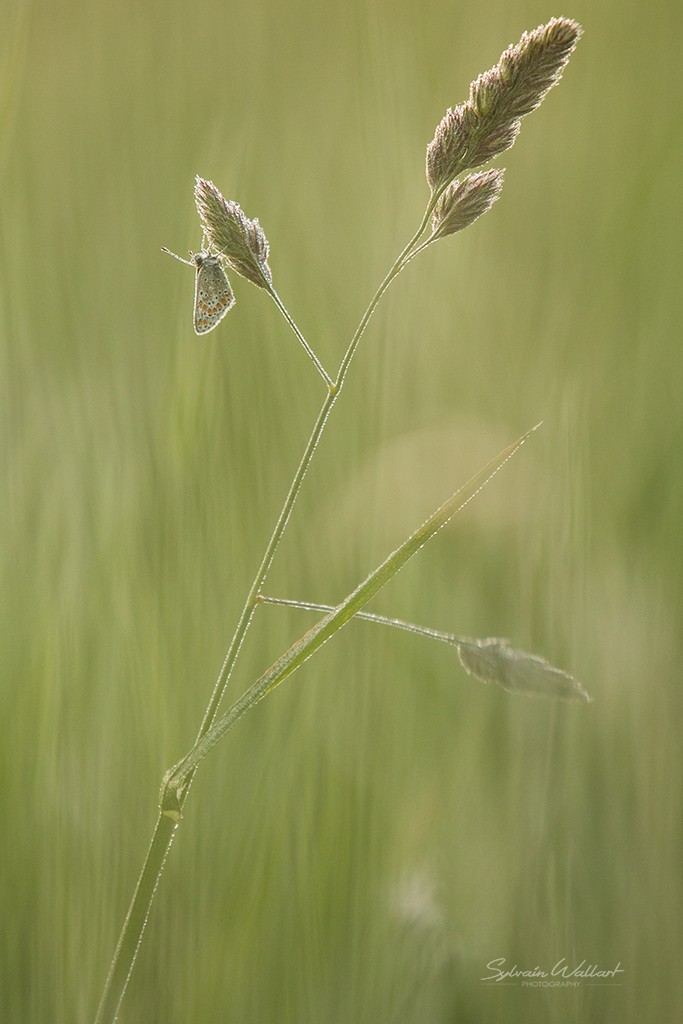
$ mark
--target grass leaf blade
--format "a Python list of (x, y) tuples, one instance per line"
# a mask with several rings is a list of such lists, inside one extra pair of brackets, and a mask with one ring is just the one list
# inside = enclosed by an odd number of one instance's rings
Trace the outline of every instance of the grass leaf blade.
[(162, 791), (162, 809), (170, 816), (177, 816), (186, 780), (218, 741), (257, 703), (295, 671), (355, 615), (441, 528), (477, 494), (518, 450), (539, 425), (539, 423), (494, 458), (446, 501), (345, 599), (294, 643), (242, 696), (224, 715), (219, 718), (183, 760), (169, 773)]

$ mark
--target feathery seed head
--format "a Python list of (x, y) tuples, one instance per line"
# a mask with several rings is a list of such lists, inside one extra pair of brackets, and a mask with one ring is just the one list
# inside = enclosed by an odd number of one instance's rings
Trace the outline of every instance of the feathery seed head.
[(432, 233), (430, 241), (444, 237), (467, 227), (490, 209), (499, 196), (502, 188), (504, 177), (504, 169), (490, 169), (485, 171), (471, 174), (460, 180), (453, 181), (440, 197), (432, 215)]
[(445, 186), (464, 170), (482, 165), (512, 146), (519, 131), (521, 118), (538, 107), (547, 93), (558, 81), (582, 33), (580, 25), (571, 19), (555, 18), (531, 32), (525, 32), (518, 43), (507, 48), (496, 65), (471, 83), (468, 100), (446, 113), (436, 130), (434, 138), (427, 148), (427, 180), (433, 192)]
[(195, 200), (203, 231), (210, 245), (221, 252), (233, 269), (259, 287), (272, 283), (272, 274), (268, 264), (269, 244), (257, 219), (249, 220), (237, 203), (224, 197), (212, 182), (197, 176), (195, 187)]

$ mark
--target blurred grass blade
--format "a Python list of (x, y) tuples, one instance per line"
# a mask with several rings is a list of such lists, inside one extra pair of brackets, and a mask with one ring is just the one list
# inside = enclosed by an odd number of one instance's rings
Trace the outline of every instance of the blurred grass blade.
[(461, 663), (467, 672), (486, 683), (496, 683), (510, 693), (519, 693), (529, 696), (541, 696), (586, 703), (591, 703), (592, 699), (576, 679), (567, 673), (553, 666), (541, 657), (510, 647), (507, 640), (498, 638), (468, 639), (457, 637), (456, 642)]
[(177, 820), (186, 782), (197, 766), (220, 739), (233, 728), (245, 713), (298, 668), (357, 613), (406, 563), (409, 559), (479, 492), (537, 428), (539, 423), (499, 454), (446, 501), (345, 599), (292, 645), (206, 733), (184, 759), (166, 774), (162, 790), (161, 799), (163, 812)]

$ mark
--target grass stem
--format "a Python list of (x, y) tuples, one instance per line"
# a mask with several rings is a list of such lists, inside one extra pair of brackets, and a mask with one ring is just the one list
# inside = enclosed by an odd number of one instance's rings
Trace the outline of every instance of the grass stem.
[[(303, 345), (326, 382), (328, 389), (274, 528), (247, 596), (200, 726), (195, 745), (189, 753), (194, 755), (214, 725), (219, 708), (278, 546), (286, 528), (301, 487), (333, 407), (340, 394), (356, 350), (375, 309), (388, 287), (406, 265), (427, 225), (437, 198), (437, 193), (431, 197), (419, 227), (393, 264), (370, 301), (357, 327), (341, 362), (336, 380), (332, 381), (305, 340), (274, 289), (268, 289), (278, 308)], [(163, 792), (168, 792), (168, 778), (177, 779), (177, 773), (183, 768), (181, 791), (176, 813), (162, 813), (157, 822), (146, 859), (129, 908), (110, 968), (96, 1019), (96, 1024), (112, 1024), (115, 1020), (129, 980), (164, 863), (180, 818), (180, 811), (189, 791), (195, 767), (188, 768), (188, 756), (166, 774)], [(251, 701), (245, 704), (239, 718), (255, 702)]]

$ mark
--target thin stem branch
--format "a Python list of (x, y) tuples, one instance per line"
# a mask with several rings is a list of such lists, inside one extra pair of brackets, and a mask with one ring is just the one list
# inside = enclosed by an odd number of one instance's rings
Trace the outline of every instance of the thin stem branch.
[(419, 226), (417, 230), (394, 263), (375, 293), (362, 317), (341, 363), (335, 386), (340, 391), (342, 387), (355, 352), (363, 334), (382, 296), (391, 283), (405, 267), (410, 260), (412, 251), (424, 232), (442, 190), (431, 197)]
[(315, 353), (301, 332), (269, 280), (263, 275), (264, 287), (268, 292), (315, 366), (323, 379), (329, 391), (333, 393), (336, 389), (335, 384), (325, 369)]
[[(441, 631), (404, 620), (364, 611), (356, 612), (355, 618), (437, 640), (453, 646), (458, 646), (458, 637), (454, 634)], [(260, 595), (258, 599), (259, 603), (269, 604), (274, 606), (293, 607), (301, 610), (327, 613), (333, 611), (335, 606), (320, 603), (310, 602)]]

